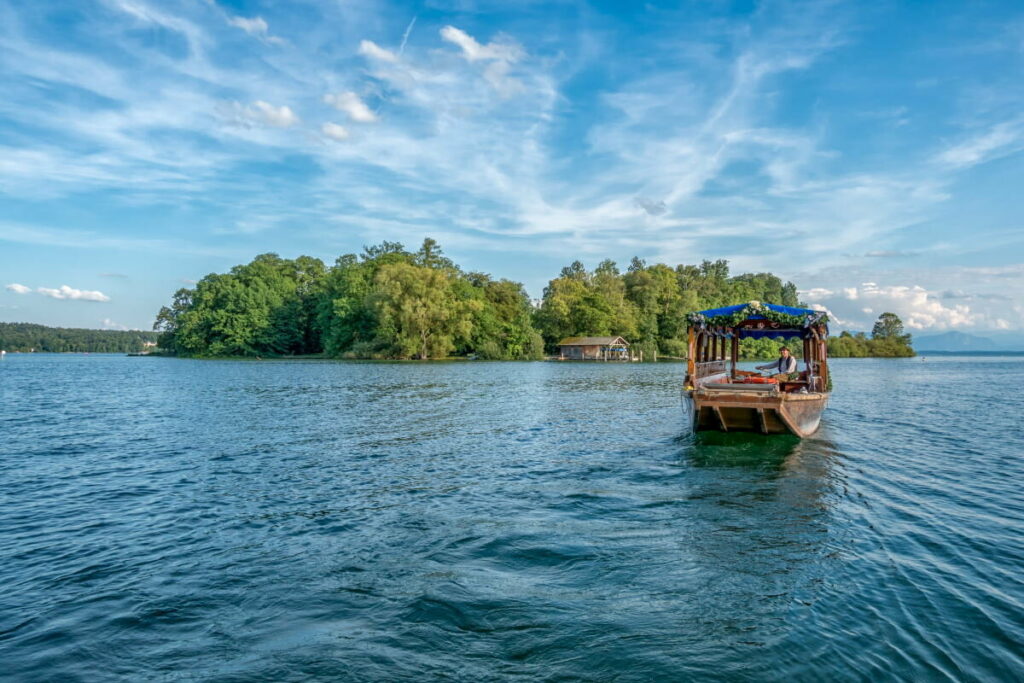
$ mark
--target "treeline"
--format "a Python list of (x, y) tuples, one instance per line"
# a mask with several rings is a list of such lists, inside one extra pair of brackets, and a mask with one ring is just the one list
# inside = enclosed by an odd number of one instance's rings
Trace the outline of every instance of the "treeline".
[[(838, 336), (828, 338), (827, 345), (829, 358), (903, 357), (911, 357), (916, 355), (909, 339), (903, 340), (896, 338), (881, 337), (877, 338), (869, 337), (864, 332), (852, 333), (844, 331)], [(786, 346), (800, 359), (802, 344), (801, 340), (762, 339), (742, 339), (740, 346), (740, 359), (745, 360), (757, 360), (777, 358), (781, 347)]]
[(539, 308), (534, 308), (521, 284), (462, 269), (445, 256), (436, 242), (429, 238), (415, 253), (389, 241), (337, 259), (333, 267), (308, 256), (290, 260), (267, 253), (224, 274), (209, 274), (193, 288), (177, 290), (171, 305), (161, 309), (157, 317), (161, 348), (183, 355), (202, 356), (326, 354), (333, 357), (366, 358), (435, 358), (472, 354), (485, 359), (537, 359), (564, 337), (622, 335), (648, 358), (659, 355), (682, 357), (687, 352), (684, 312), (753, 300), (798, 306), (796, 286), (768, 273), (730, 276), (727, 261), (706, 261), (699, 265), (649, 265), (635, 257), (624, 272), (608, 259), (590, 271), (576, 260), (549, 283)]
[[(837, 337), (830, 337), (827, 341), (827, 350), (829, 358), (898, 357), (911, 357), (916, 355), (912, 345), (912, 336), (906, 333), (901, 319), (894, 313), (886, 312), (881, 314), (873, 327), (870, 338), (864, 332), (851, 333), (845, 330)], [(791, 351), (799, 357), (803, 342), (797, 340), (789, 344), (783, 340), (765, 338), (761, 339), (745, 339), (740, 342), (740, 359), (764, 359), (777, 357), (781, 346), (788, 345)]]
[(916, 355), (912, 347), (912, 336), (905, 332), (903, 322), (895, 313), (886, 312), (881, 314), (873, 327), (870, 338), (863, 332), (852, 334), (845, 331), (838, 336), (829, 338), (828, 343), (828, 352), (831, 357), (851, 358), (864, 357), (911, 357)]
[(303, 256), (291, 261), (270, 253), (258, 256), (249, 264), (234, 267), (228, 274), (209, 274), (192, 289), (179, 289), (171, 306), (162, 308), (157, 317), (161, 348), (186, 356), (289, 355), (323, 353), (336, 357), (363, 358), (436, 358), (473, 353), (484, 359), (537, 359), (543, 355), (543, 341), (532, 325), (532, 307), (521, 284), (474, 272), (464, 272), (444, 256), (437, 243), (428, 238), (417, 252), (407, 252), (401, 244), (389, 242), (366, 248), (361, 255), (343, 255), (329, 269), (319, 259)]
[(903, 342), (897, 339), (885, 338), (870, 338), (863, 332), (852, 334), (844, 331), (840, 336), (828, 338), (828, 352), (830, 357), (837, 358), (888, 357), (912, 357), (917, 355), (909, 342)]
[(0, 348), (9, 352), (78, 352), (101, 353), (126, 353), (142, 351), (144, 347), (144, 342), (156, 342), (157, 333), (145, 331), (122, 331), (48, 327), (43, 325), (26, 323), (0, 323)]
[(624, 274), (611, 259), (604, 261), (590, 272), (578, 261), (565, 268), (545, 289), (542, 303), (535, 317), (537, 325), (549, 349), (564, 337), (578, 335), (619, 335), (631, 342), (633, 351), (643, 351), (645, 359), (657, 356), (684, 357), (687, 352), (687, 312), (754, 300), (793, 306), (799, 305), (796, 286), (769, 273), (746, 274), (730, 277), (726, 260), (706, 261), (699, 265), (680, 265), (673, 267), (663, 264), (649, 265), (635, 256)]

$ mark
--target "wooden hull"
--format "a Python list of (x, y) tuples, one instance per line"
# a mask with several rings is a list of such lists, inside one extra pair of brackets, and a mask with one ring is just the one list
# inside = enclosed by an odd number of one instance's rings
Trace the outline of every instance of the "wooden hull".
[(742, 391), (697, 389), (685, 392), (694, 431), (707, 430), (757, 432), (765, 434), (792, 434), (802, 438), (813, 434), (819, 427), (820, 419), (829, 399), (829, 393), (753, 393)]

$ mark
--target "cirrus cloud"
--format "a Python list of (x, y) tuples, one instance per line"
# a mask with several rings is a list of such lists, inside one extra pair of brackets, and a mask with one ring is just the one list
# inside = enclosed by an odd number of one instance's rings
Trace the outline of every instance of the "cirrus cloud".
[(252, 18), (248, 18), (239, 16), (233, 16), (228, 18), (228, 23), (233, 26), (242, 30), (249, 35), (269, 43), (278, 44), (284, 44), (284, 40), (269, 33), (269, 25), (262, 17), (258, 16)]
[(377, 116), (362, 100), (355, 92), (349, 91), (333, 94), (328, 94), (324, 96), (324, 102), (344, 113), (348, 115), (351, 120), (362, 123), (372, 123), (377, 121)]
[(241, 127), (250, 128), (257, 125), (281, 128), (288, 128), (298, 123), (300, 119), (288, 105), (276, 106), (261, 100), (257, 100), (247, 106), (235, 101), (227, 109), (226, 118), (232, 119), (232, 123)]
[(524, 88), (523, 83), (509, 76), (511, 65), (522, 59), (525, 53), (521, 46), (513, 40), (500, 35), (490, 43), (483, 45), (467, 33), (453, 26), (449, 25), (441, 29), (440, 34), (443, 40), (454, 44), (462, 49), (462, 56), (470, 63), (479, 62), (488, 64), (483, 71), (483, 77), (499, 94), (505, 97), (522, 92)]
[(464, 57), (467, 61), (491, 60), (509, 62), (514, 62), (521, 58), (523, 52), (521, 46), (510, 40), (496, 40), (484, 46), (467, 33), (453, 26), (449, 25), (441, 29), (440, 34), (443, 39), (460, 47)]
[(391, 63), (396, 63), (399, 57), (394, 53), (386, 49), (381, 47), (372, 41), (368, 40), (362, 40), (359, 46), (358, 53), (369, 58)]
[(346, 141), (350, 136), (349, 131), (344, 127), (338, 124), (331, 122), (322, 124), (321, 131), (325, 137), (335, 141)]

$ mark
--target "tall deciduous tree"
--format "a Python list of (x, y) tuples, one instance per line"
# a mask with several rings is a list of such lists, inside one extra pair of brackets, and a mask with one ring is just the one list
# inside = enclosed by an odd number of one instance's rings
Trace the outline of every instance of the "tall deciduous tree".
[(871, 335), (873, 339), (900, 339), (905, 336), (903, 322), (896, 313), (884, 312), (879, 317), (873, 327)]
[(375, 277), (375, 291), (371, 299), (378, 323), (381, 346), (388, 345), (395, 356), (402, 358), (443, 358), (454, 350), (458, 342), (469, 337), (472, 330), (472, 313), (482, 307), (479, 301), (456, 298), (453, 286), (453, 275), (447, 271), (404, 263), (397, 263), (382, 267)]

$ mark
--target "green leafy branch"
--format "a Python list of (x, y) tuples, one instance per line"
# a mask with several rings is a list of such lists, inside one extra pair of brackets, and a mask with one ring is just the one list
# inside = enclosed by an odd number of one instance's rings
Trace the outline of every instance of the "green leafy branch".
[(828, 322), (828, 317), (826, 313), (822, 312), (815, 315), (795, 315), (776, 311), (763, 305), (759, 302), (753, 301), (733, 313), (707, 317), (700, 313), (692, 313), (688, 315), (687, 319), (691, 326), (699, 328), (716, 327), (725, 327), (732, 328), (755, 315), (759, 316), (768, 322), (778, 324), (780, 327), (802, 329), (815, 324), (823, 324)]

